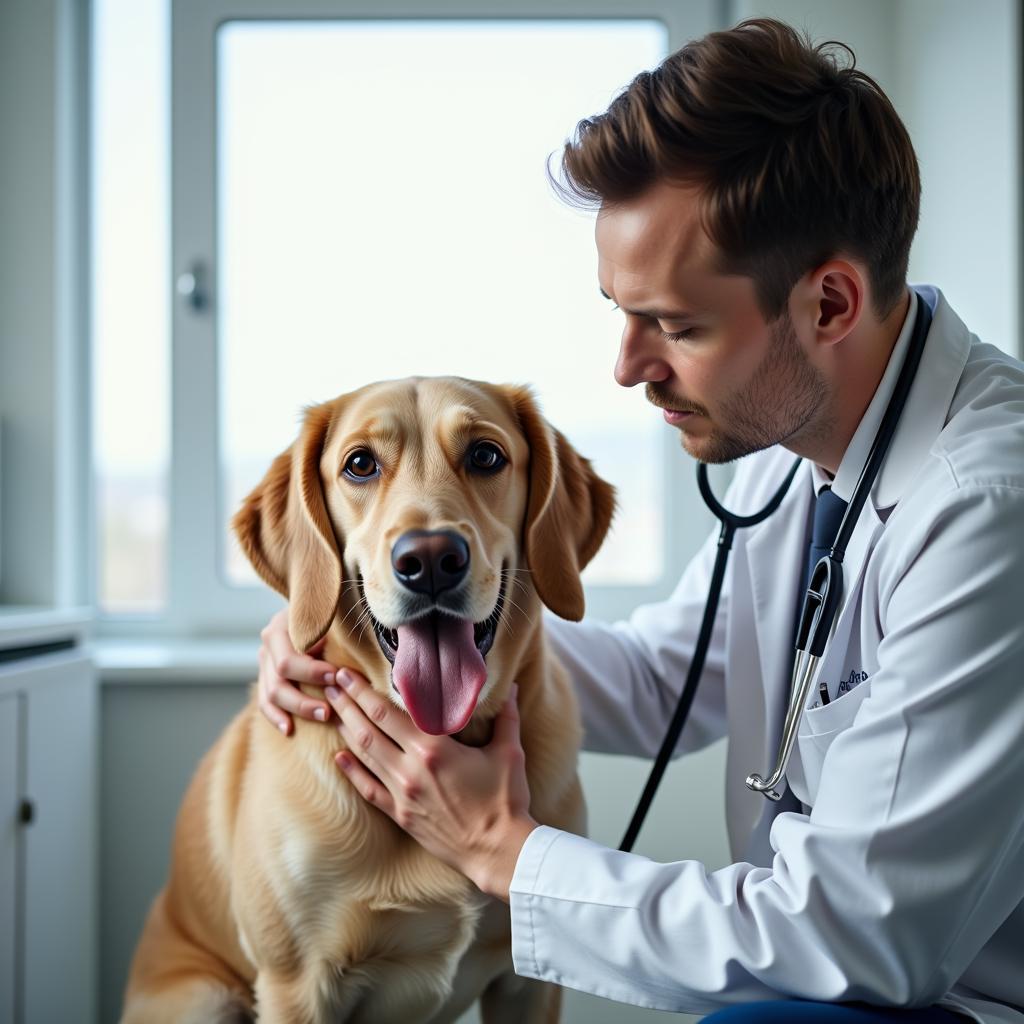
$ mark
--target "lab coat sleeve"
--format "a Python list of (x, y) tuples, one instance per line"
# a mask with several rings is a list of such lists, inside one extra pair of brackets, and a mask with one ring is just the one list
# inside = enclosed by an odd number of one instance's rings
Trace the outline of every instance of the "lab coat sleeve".
[[(639, 607), (628, 620), (610, 624), (587, 620), (575, 624), (546, 614), (545, 627), (550, 647), (568, 671), (580, 703), (584, 732), (583, 747), (590, 751), (655, 757), (685, 682), (700, 626), (716, 550), (717, 531), (706, 541), (667, 600)], [(701, 682), (675, 754), (699, 749), (723, 735), (726, 728), (724, 701), (724, 646), (729, 584), (726, 578)]]
[(913, 513), (903, 517), (897, 557), (879, 586), (882, 633), (877, 670), (850, 727), (836, 737), (827, 752), (812, 814), (782, 813), (769, 835), (775, 854), (770, 868), (738, 863), (710, 873), (700, 862), (653, 863), (547, 827), (535, 829), (520, 854), (511, 886), (513, 954), (516, 971), (612, 999), (672, 1011), (704, 1013), (728, 1003), (776, 997), (928, 1006), (946, 993), (1024, 895), (1024, 689), (1024, 587), (1020, 549), (1024, 491), (1008, 486), (958, 490), (919, 528)]

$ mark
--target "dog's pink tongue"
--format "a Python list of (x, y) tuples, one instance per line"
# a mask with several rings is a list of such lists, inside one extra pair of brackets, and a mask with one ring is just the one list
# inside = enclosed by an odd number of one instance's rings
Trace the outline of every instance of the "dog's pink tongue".
[(436, 735), (455, 733), (464, 727), (470, 718), (487, 675), (485, 663), (475, 644), (473, 623), (442, 615), (431, 615), (405, 626), (397, 626), (398, 648), (393, 668), (393, 679), (415, 724), (423, 732)]

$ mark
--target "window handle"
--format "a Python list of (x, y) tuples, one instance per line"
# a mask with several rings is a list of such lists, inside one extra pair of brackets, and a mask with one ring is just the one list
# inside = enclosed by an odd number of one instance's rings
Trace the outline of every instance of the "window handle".
[(185, 271), (178, 276), (176, 283), (177, 293), (184, 299), (194, 312), (201, 312), (209, 306), (209, 298), (206, 267), (201, 260), (193, 260)]

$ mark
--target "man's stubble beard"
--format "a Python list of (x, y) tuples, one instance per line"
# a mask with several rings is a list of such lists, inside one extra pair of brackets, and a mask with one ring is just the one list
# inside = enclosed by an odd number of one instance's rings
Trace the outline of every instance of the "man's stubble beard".
[(830, 389), (824, 374), (810, 363), (801, 348), (787, 311), (772, 327), (768, 353), (745, 388), (729, 396), (712, 422), (712, 429), (705, 439), (688, 438), (684, 428), (679, 431), (682, 447), (693, 457), (710, 464), (727, 463), (775, 445), (798, 440), (802, 448), (829, 433), (834, 418), (824, 414)]

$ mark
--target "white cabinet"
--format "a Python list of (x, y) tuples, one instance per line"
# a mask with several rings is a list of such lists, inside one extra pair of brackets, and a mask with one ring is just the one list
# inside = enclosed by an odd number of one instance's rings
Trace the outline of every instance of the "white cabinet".
[(75, 632), (65, 627), (18, 633), (5, 623), (0, 610), (0, 1020), (5, 1024), (94, 1024), (96, 1018), (97, 934), (97, 691), (95, 671)]
[(0, 1021), (14, 1021), (17, 1006), (16, 981), (18, 974), (18, 954), (16, 938), (20, 916), (18, 893), (20, 860), (19, 849), (21, 826), (19, 820), (21, 783), (19, 770), (21, 749), (20, 697), (15, 693), (0, 697), (0, 807), (2, 811), (0, 822)]

